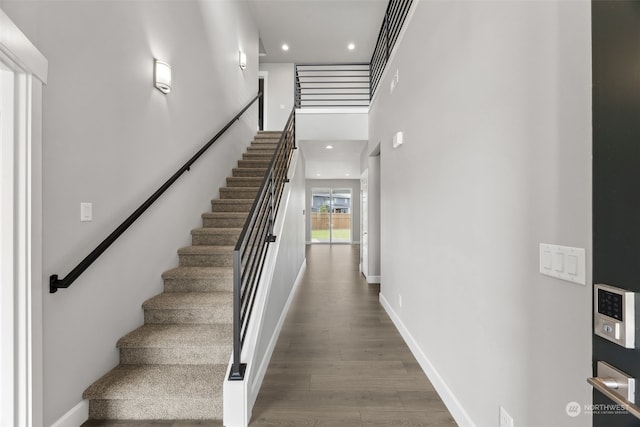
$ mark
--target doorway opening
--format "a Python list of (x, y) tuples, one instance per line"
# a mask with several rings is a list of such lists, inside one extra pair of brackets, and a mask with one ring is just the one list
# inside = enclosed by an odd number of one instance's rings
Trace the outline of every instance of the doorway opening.
[(263, 132), (264, 128), (264, 93), (265, 81), (264, 77), (259, 77), (258, 82), (258, 87), (259, 93), (263, 94), (258, 101), (258, 130)]
[(352, 190), (349, 188), (312, 188), (311, 225), (311, 243), (343, 243), (348, 244), (352, 243)]

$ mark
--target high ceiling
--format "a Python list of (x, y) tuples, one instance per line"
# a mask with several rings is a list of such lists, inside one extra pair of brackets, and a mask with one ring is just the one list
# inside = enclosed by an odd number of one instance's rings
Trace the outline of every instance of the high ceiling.
[[(357, 62), (368, 63), (372, 55), (382, 23), (388, 0), (247, 0), (259, 30), (261, 45), (267, 55), (261, 56), (260, 61), (266, 63), (350, 63)], [(306, 161), (306, 178), (311, 179), (360, 179), (360, 154), (367, 141), (344, 141), (333, 139), (331, 141), (313, 140), (304, 140), (299, 142)], [(282, 49), (283, 44), (290, 46), (288, 52)], [(356, 46), (353, 50), (348, 49), (349, 44)], [(326, 145), (332, 145), (333, 149), (327, 149)]]
[[(261, 58), (261, 62), (318, 62), (322, 63), (333, 62), (369, 62), (371, 58), (388, 0), (248, 0), (250, 8), (258, 26), (260, 35), (266, 54)], [(282, 50), (283, 43), (290, 47), (286, 52)], [(355, 49), (348, 50), (349, 43), (355, 44)]]

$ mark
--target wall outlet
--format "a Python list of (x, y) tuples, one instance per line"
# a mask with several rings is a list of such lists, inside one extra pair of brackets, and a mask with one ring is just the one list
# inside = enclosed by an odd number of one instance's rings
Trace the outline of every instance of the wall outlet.
[(502, 427), (514, 427), (514, 421), (512, 417), (508, 414), (504, 408), (500, 406), (499, 409), (499, 418), (500, 422), (499, 426)]
[(402, 306), (402, 295), (400, 294), (398, 294), (398, 302), (400, 309)]
[(399, 69), (396, 69), (396, 71), (394, 75), (392, 77), (390, 84), (390, 93), (392, 94), (394, 91), (399, 82)]

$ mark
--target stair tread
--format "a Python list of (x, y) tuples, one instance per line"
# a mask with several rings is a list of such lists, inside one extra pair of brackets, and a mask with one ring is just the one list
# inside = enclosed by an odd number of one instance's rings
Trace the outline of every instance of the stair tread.
[(206, 212), (202, 214), (202, 217), (209, 218), (227, 219), (240, 218), (247, 217), (248, 213), (246, 212)]
[(249, 202), (253, 202), (255, 200), (250, 198), (251, 199), (214, 199), (213, 202), (220, 203), (224, 203), (233, 204), (235, 203), (240, 204)]
[(220, 187), (219, 190), (222, 191), (237, 192), (241, 192), (258, 191), (260, 188), (260, 186), (250, 187), (230, 187), (224, 186), (226, 187)]
[(121, 338), (117, 344), (117, 348), (189, 348), (212, 347), (227, 346), (232, 344), (232, 324), (147, 324), (140, 327)]
[(177, 251), (179, 255), (198, 255), (205, 254), (203, 255), (214, 254), (219, 254), (232, 253), (235, 248), (232, 246), (227, 246), (205, 245), (197, 245), (195, 246), (189, 246), (181, 248)]
[(221, 397), (223, 379), (226, 373), (226, 365), (212, 364), (210, 365), (118, 365), (84, 391), (83, 399), (123, 399), (142, 400), (152, 398), (169, 398), (178, 399), (201, 398), (212, 398)]
[(162, 293), (148, 300), (143, 303), (143, 308), (147, 310), (151, 309), (169, 310), (212, 308), (219, 306), (229, 307), (232, 303), (233, 293), (229, 292), (217, 291), (219, 292), (190, 292), (174, 293), (172, 292)]
[(211, 267), (189, 266), (182, 266), (166, 271), (162, 275), (162, 279), (202, 279), (213, 278), (221, 276), (226, 276), (233, 275), (232, 267)]
[(239, 234), (242, 230), (242, 228), (234, 228), (212, 227), (201, 227), (190, 230), (192, 235), (199, 234), (204, 234), (225, 235), (230, 235)]

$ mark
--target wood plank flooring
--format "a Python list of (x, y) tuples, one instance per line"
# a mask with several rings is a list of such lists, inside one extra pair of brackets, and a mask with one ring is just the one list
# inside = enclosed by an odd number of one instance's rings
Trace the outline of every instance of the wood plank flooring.
[[(400, 426), (423, 427), (450, 427), (456, 424), (378, 301), (379, 286), (367, 284), (358, 270), (359, 258), (359, 246), (343, 245), (313, 245), (307, 247), (307, 269), (288, 314), (253, 411), (250, 427), (280, 426), (349, 427)], [(222, 426), (219, 422), (90, 422), (84, 423), (85, 427), (161, 427)]]
[(250, 427), (277, 426), (321, 426), (325, 427), (414, 426), (444, 427), (456, 424), (378, 301), (379, 286), (367, 284), (358, 270), (360, 247), (348, 245), (313, 245), (307, 247), (307, 269), (285, 322), (254, 409)]

